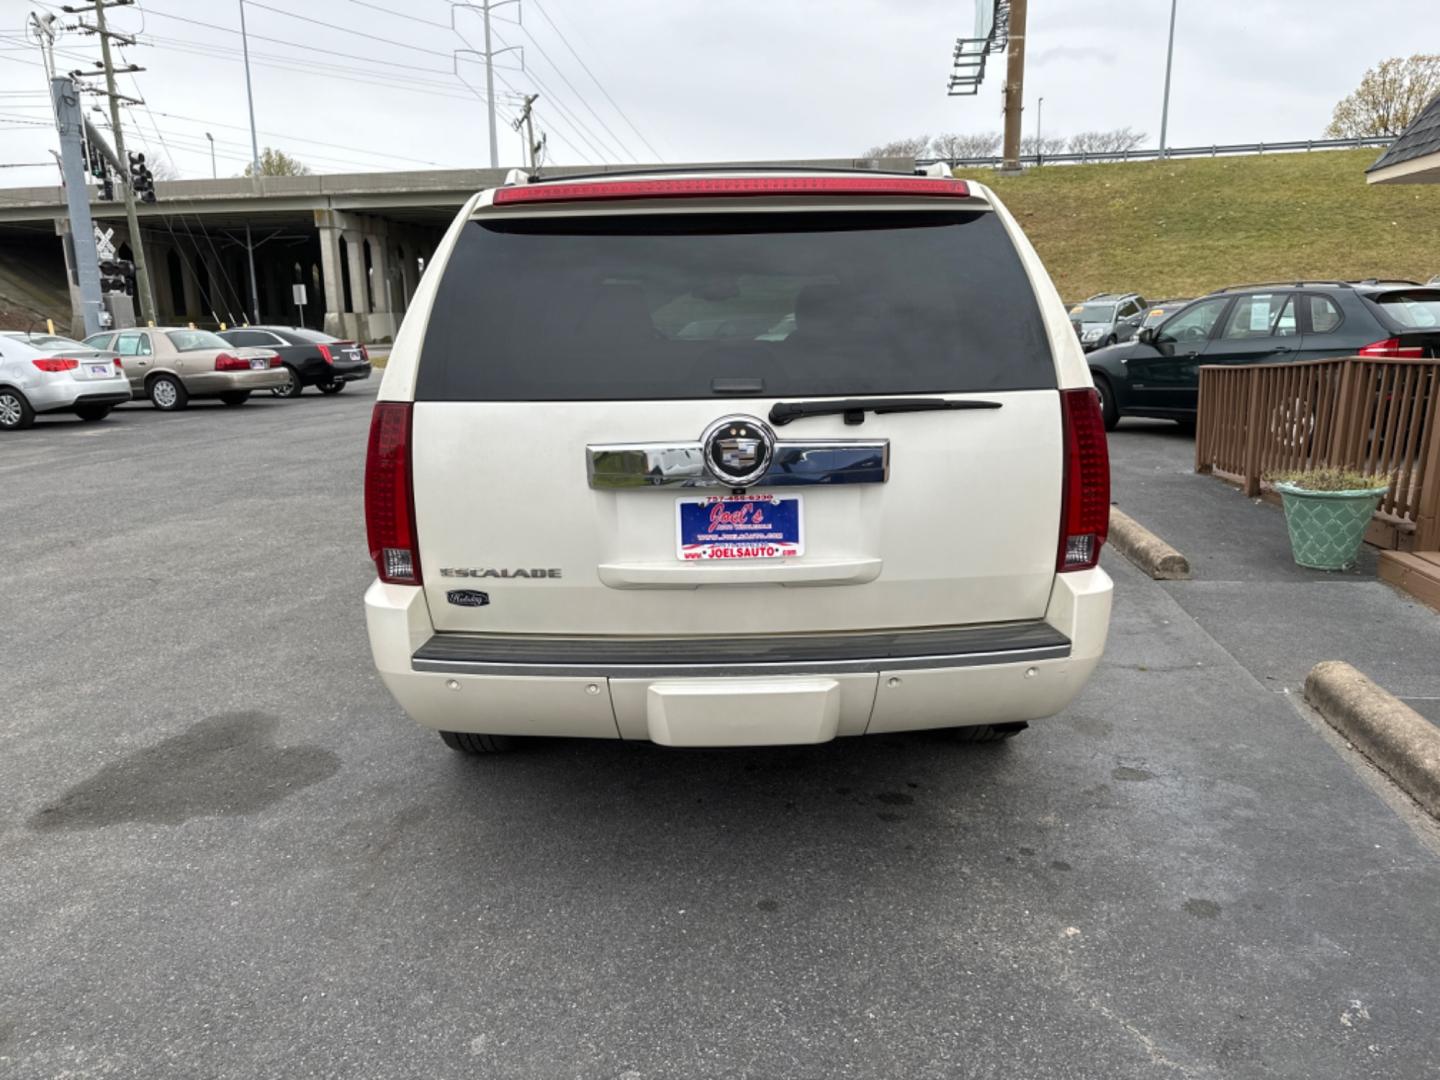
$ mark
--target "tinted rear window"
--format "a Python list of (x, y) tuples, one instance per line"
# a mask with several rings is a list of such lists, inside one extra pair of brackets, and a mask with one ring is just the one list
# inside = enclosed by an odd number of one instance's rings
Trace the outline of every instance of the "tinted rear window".
[(289, 340), (293, 343), (310, 343), (315, 344), (332, 342), (340, 340), (332, 336), (321, 332), (303, 328), (294, 328), (274, 331), (281, 337)]
[(463, 232), (438, 286), (415, 388), (419, 400), (596, 400), (702, 398), (717, 395), (715, 380), (747, 380), (766, 396), (864, 395), (1055, 388), (1056, 378), (1040, 313), (1018, 255), (992, 212), (779, 215), (761, 213), (472, 221)]
[(1371, 298), (1397, 328), (1405, 330), (1431, 330), (1440, 329), (1440, 290), (1409, 290), (1376, 295)]

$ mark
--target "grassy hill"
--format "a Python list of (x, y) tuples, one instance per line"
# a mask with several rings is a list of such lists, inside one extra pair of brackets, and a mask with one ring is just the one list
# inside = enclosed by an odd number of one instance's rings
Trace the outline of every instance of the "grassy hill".
[(1285, 279), (1395, 277), (1424, 281), (1440, 272), (1440, 185), (1366, 186), (1363, 170), (1378, 156), (1373, 149), (1074, 166), (1047, 166), (1006, 178), (987, 170), (958, 170), (956, 174), (990, 184), (1021, 222), (1067, 301), (1102, 291), (1138, 291), (1148, 297), (1193, 296), (1227, 284)]

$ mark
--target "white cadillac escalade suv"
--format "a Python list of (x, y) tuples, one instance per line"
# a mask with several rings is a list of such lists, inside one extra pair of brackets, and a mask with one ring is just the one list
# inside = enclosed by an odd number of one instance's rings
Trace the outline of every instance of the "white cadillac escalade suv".
[(747, 169), (513, 180), (474, 196), (458, 214), (426, 271), (386, 367), (369, 434), (365, 497), (369, 545), (379, 576), (364, 598), (376, 668), (402, 708), (460, 752), (503, 750), (513, 735), (637, 739), (678, 747), (804, 744), (869, 733), (948, 728), (971, 740), (1002, 739), (1067, 706), (1103, 654), (1113, 583), (1097, 564), (1109, 517), (1106, 435), (1088, 368), (1056, 289), (1014, 219), (986, 187), (945, 177), (861, 172)]

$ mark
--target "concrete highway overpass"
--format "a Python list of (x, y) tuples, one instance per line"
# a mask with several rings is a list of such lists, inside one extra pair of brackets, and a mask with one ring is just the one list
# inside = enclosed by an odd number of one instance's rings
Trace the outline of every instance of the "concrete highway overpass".
[[(212, 326), (246, 321), (250, 295), (246, 245), (247, 229), (254, 245), (259, 321), (299, 324), (302, 316), (292, 301), (292, 284), (305, 283), (309, 295), (303, 323), (344, 337), (373, 342), (391, 339), (440, 237), (464, 201), (477, 190), (502, 183), (507, 170), (477, 169), (322, 175), (157, 182), (157, 202), (137, 208), (160, 322)], [(0, 188), (0, 306), (78, 325), (78, 299), (65, 260), (66, 207), (63, 188)], [(128, 236), (123, 201), (99, 201), (92, 186), (91, 211), (100, 230), (112, 229), (119, 257), (128, 257)], [(913, 168), (911, 160), (822, 160), (726, 163), (776, 166)], [(623, 170), (615, 165), (545, 170), (548, 176)]]

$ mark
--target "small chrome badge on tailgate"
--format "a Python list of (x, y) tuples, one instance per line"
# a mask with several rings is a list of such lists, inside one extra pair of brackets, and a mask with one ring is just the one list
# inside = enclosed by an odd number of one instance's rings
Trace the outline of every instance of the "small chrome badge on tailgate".
[(449, 603), (459, 606), (474, 607), (486, 606), (490, 603), (488, 594), (480, 591), (464, 589), (449, 590), (446, 595)]

